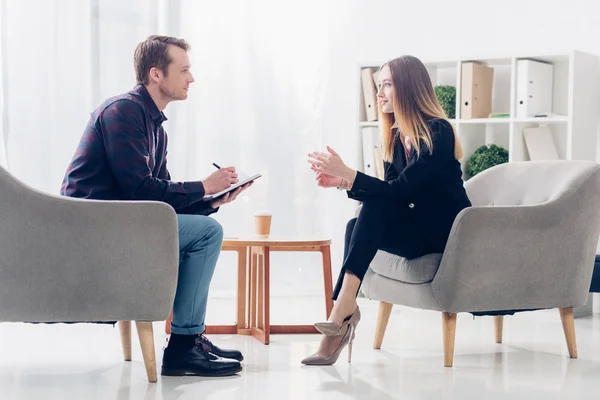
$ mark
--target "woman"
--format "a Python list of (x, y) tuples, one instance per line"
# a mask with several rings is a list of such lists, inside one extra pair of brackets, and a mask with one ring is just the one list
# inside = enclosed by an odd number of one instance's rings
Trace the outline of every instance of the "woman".
[(320, 187), (336, 187), (347, 191), (348, 196), (363, 203), (359, 216), (348, 223), (345, 240), (344, 262), (333, 295), (335, 304), (328, 321), (315, 324), (318, 330), (325, 335), (317, 352), (301, 362), (308, 365), (329, 365), (334, 363), (345, 346), (349, 343), (349, 362), (351, 355), (351, 347), (360, 315), (356, 300), (358, 289), (371, 261), (379, 249), (410, 259), (443, 251), (456, 215), (471, 204), (464, 189), (459, 160), (462, 156), (462, 148), (435, 95), (427, 70), (420, 60), (411, 56), (403, 56), (385, 63), (380, 70), (378, 97), (378, 106), (384, 156), (385, 180), (380, 180), (348, 168), (333, 149), (327, 147), (328, 153), (312, 152), (308, 157)]

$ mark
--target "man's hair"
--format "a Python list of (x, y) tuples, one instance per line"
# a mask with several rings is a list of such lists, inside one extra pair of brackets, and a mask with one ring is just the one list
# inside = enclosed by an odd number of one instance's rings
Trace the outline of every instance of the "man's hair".
[(151, 68), (156, 67), (166, 76), (168, 67), (172, 60), (168, 54), (168, 45), (174, 45), (188, 52), (190, 45), (183, 39), (173, 37), (157, 35), (153, 35), (137, 45), (134, 54), (134, 65), (137, 83), (147, 85), (149, 81), (149, 72)]

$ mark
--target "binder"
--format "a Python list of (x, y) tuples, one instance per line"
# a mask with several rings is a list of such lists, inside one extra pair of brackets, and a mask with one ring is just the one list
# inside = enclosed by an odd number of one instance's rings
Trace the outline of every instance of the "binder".
[(552, 64), (529, 60), (517, 60), (517, 104), (516, 117), (521, 118), (535, 117), (539, 115), (548, 116), (552, 114), (553, 70)]
[(377, 102), (376, 95), (377, 91), (376, 90), (374, 81), (373, 76), (374, 68), (365, 68), (361, 70), (361, 78), (365, 107), (367, 121), (376, 121), (378, 118)]
[(493, 68), (474, 62), (468, 62), (461, 65), (461, 102), (460, 119), (488, 118), (492, 111)]
[(380, 70), (375, 70), (372, 75), (373, 79), (373, 81), (375, 85), (376, 92), (374, 93), (377, 93), (379, 86), (379, 80)]
[(383, 157), (378, 161), (375, 154), (377, 148), (381, 149), (381, 142), (379, 136), (379, 129), (375, 127), (366, 127), (362, 129), (362, 139), (363, 161), (363, 172), (368, 175), (378, 177), (377, 169), (380, 162), (381, 164), (381, 170), (383, 170)]
[(385, 170), (384, 172), (383, 157), (383, 150), (382, 146), (379, 146), (374, 148), (374, 154), (375, 170), (376, 174), (375, 176), (381, 180), (384, 180)]

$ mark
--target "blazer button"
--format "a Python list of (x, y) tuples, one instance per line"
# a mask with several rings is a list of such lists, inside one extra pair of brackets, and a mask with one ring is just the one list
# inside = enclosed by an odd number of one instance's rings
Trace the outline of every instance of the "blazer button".
[(411, 209), (412, 209), (416, 206), (412, 203), (410, 203), (408, 207)]

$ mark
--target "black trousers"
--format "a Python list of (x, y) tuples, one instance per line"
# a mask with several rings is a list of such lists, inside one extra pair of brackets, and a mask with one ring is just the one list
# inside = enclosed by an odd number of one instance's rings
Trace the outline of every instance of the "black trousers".
[(337, 300), (346, 272), (352, 273), (362, 280), (371, 262), (378, 250), (383, 250), (409, 259), (419, 257), (428, 253), (423, 238), (419, 235), (414, 223), (409, 217), (408, 210), (390, 201), (380, 198), (368, 198), (363, 201), (362, 208), (358, 217), (350, 220), (346, 228), (343, 265), (333, 292), (332, 299)]

